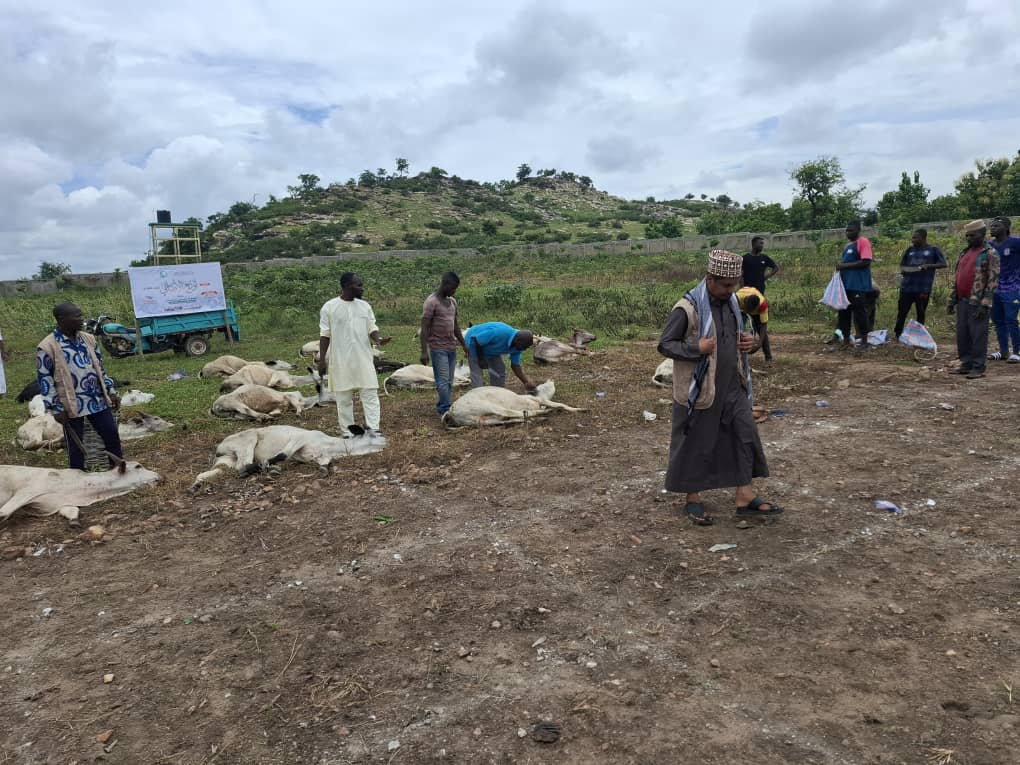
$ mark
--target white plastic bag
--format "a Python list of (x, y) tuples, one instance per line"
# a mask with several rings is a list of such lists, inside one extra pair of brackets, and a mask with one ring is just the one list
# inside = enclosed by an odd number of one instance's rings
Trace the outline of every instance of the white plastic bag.
[(835, 271), (831, 280), (826, 288), (822, 298), (819, 302), (835, 310), (843, 310), (849, 307), (850, 303), (839, 271)]

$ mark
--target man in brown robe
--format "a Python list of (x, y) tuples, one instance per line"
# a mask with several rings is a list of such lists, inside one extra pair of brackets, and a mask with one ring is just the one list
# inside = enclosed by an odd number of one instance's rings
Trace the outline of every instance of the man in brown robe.
[(746, 332), (734, 292), (740, 286), (742, 257), (720, 249), (710, 252), (707, 277), (675, 304), (659, 341), (658, 352), (674, 361), (673, 388), (672, 433), (665, 489), (686, 494), (685, 512), (697, 525), (712, 525), (700, 496), (702, 490), (736, 487), (736, 514), (740, 517), (770, 517), (784, 512), (782, 508), (757, 496), (751, 481), (756, 477), (767, 477), (769, 472), (752, 413), (750, 369), (746, 354), (754, 348), (754, 337)]

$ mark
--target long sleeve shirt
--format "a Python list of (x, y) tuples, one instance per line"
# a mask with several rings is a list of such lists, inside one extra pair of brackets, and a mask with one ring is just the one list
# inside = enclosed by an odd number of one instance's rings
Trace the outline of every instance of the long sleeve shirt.
[(697, 361), (702, 355), (699, 349), (699, 338), (695, 337), (691, 342), (686, 339), (688, 331), (688, 321), (686, 312), (678, 307), (671, 312), (661, 335), (657, 350), (662, 355), (672, 360), (691, 361)]
[[(79, 411), (86, 415), (100, 412), (108, 408), (102, 387), (111, 395), (114, 391), (114, 382), (106, 372), (101, 353), (97, 344), (95, 351), (103, 373), (101, 381), (93, 367), (87, 346), (79, 335), (73, 339), (66, 336), (57, 328), (53, 335), (60, 347), (74, 387), (73, 395), (77, 400)], [(37, 377), (46, 410), (53, 414), (63, 412), (65, 408), (59, 397), (54, 376), (54, 361), (47, 352), (40, 349), (37, 353)]]

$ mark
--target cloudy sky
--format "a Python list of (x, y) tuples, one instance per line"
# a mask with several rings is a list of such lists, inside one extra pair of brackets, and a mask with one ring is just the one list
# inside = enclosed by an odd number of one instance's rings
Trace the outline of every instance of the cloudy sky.
[(599, 188), (630, 198), (726, 193), (737, 200), (790, 201), (789, 168), (820, 155), (838, 155), (852, 184), (867, 183), (869, 202), (896, 183), (902, 170), (917, 170), (935, 193), (945, 193), (977, 157), (1011, 156), (1020, 146), (1020, 4), (1012, 0), (858, 0), (716, 0), (710, 3), (673, 0), (411, 1), (216, 0), (161, 2), (0, 2), (0, 279), (30, 275), (42, 259), (69, 263), (74, 271), (110, 270), (144, 254), (154, 209), (171, 209), (176, 219), (207, 216), (239, 200), (264, 202), (306, 172), (337, 182), (406, 157), (413, 173), (437, 164), (452, 174), (483, 180), (510, 178), (520, 162), (590, 175)]

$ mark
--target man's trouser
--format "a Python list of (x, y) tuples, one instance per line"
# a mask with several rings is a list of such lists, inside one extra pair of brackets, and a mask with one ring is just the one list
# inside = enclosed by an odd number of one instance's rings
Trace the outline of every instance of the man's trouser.
[(762, 336), (762, 328), (767, 326), (767, 324), (763, 324), (759, 315), (750, 315), (752, 326), (755, 333), (762, 337), (762, 344), (761, 346), (765, 361), (772, 361), (772, 356), (769, 337), (767, 332)]
[(979, 307), (967, 301), (961, 301), (956, 304), (956, 339), (961, 368), (977, 372), (985, 372), (988, 335), (988, 318), (978, 319), (977, 314)]
[(430, 352), (435, 381), (435, 386), (438, 394), (437, 413), (443, 414), (450, 409), (452, 398), (452, 387), (454, 371), (456, 363), (456, 350), (431, 350)]
[(850, 340), (851, 317), (856, 328), (858, 340), (866, 345), (870, 327), (868, 319), (868, 312), (869, 304), (868, 293), (863, 291), (847, 290), (847, 296), (851, 306), (838, 312), (837, 328), (841, 331), (845, 342)]
[(991, 315), (992, 322), (995, 326), (996, 334), (1000, 352), (1005, 359), (1009, 354), (1009, 346), (1012, 341), (1013, 353), (1020, 354), (1020, 325), (1018, 325), (1018, 312), (1020, 312), (1020, 292), (1013, 291), (994, 294)]
[[(499, 387), (505, 387), (506, 377), (506, 368), (502, 356), (485, 357), (489, 373), (489, 385)], [(473, 388), (481, 387), (485, 385), (483, 374), (483, 370), (474, 354), (469, 354), (469, 361), (471, 384)]]
[[(86, 417), (90, 424), (103, 441), (105, 450), (123, 459), (122, 447), (119, 436), (118, 426), (111, 410), (107, 408), (97, 413), (70, 419), (66, 426), (73, 431), (80, 442), (84, 437), (84, 424)], [(69, 468), (85, 470), (85, 455), (73, 438), (68, 437), (65, 432), (65, 442), (68, 454)], [(111, 467), (115, 464), (111, 458), (110, 463)]]
[[(358, 390), (364, 413), (366, 427), (371, 430), (379, 430), (381, 413), (380, 401), (377, 388), (363, 388)], [(346, 437), (351, 435), (349, 428), (355, 424), (353, 402), (354, 389), (335, 392), (341, 435)]]
[(903, 331), (907, 316), (911, 308), (916, 306), (916, 319), (920, 324), (925, 325), (926, 311), (929, 301), (929, 293), (915, 293), (900, 291), (898, 300), (897, 317), (894, 332), (896, 338), (899, 338)]

